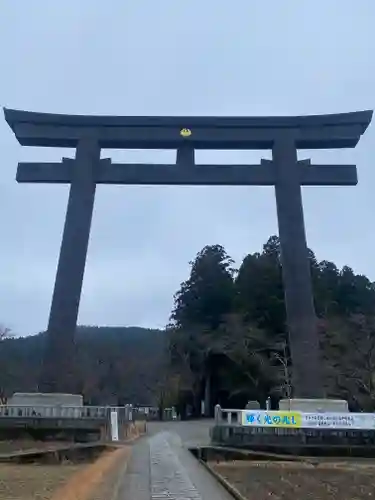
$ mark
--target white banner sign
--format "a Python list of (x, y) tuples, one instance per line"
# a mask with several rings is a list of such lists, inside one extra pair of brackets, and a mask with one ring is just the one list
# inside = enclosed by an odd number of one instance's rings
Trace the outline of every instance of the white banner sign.
[(300, 428), (319, 428), (342, 429), (375, 429), (375, 414), (369, 413), (308, 413), (292, 411), (288, 412), (282, 411), (248, 410), (242, 410), (242, 425), (260, 427), (277, 427)]
[(375, 415), (366, 413), (302, 413), (302, 428), (324, 428), (347, 429), (375, 429)]

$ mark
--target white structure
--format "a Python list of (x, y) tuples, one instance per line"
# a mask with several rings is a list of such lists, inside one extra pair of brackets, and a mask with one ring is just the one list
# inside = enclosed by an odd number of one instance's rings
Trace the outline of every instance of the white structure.
[(16, 392), (8, 399), (7, 406), (71, 406), (78, 407), (83, 406), (83, 396), (78, 394), (47, 393), (24, 393)]
[(348, 403), (346, 400), (322, 399), (282, 399), (279, 403), (279, 411), (296, 411), (305, 412), (328, 413), (334, 412), (335, 413), (345, 413), (349, 412)]
[(119, 441), (119, 430), (118, 413), (116, 410), (112, 410), (110, 413), (111, 436), (111, 441), (115, 441), (113, 442)]

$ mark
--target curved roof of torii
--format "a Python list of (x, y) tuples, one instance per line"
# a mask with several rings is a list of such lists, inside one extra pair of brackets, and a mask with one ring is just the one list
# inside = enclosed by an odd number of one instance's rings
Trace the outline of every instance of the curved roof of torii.
[[(175, 149), (185, 142), (191, 143), (191, 147), (199, 149), (270, 149), (276, 137), (289, 129), (299, 149), (308, 149), (354, 147), (371, 122), (373, 112), (369, 110), (348, 113), (298, 116), (225, 117), (211, 116), (117, 116), (73, 115), (42, 113), (10, 109), (4, 108), (5, 119), (22, 145), (58, 147), (75, 147), (82, 136), (92, 135), (96, 137), (103, 148)], [(183, 138), (180, 133), (181, 129), (188, 129), (192, 134)]]

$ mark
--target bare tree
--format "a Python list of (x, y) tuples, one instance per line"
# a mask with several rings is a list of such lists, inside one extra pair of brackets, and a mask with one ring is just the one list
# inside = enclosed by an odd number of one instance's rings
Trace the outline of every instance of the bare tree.
[(10, 329), (1, 324), (0, 325), (0, 341), (1, 341), (12, 336), (12, 333)]
[(328, 319), (321, 326), (321, 333), (327, 382), (328, 392), (332, 396), (340, 395), (346, 397), (351, 404), (367, 411), (373, 411), (375, 407), (375, 317), (357, 314), (344, 318), (337, 317)]
[(287, 343), (283, 340), (278, 347), (277, 351), (272, 352), (272, 359), (279, 365), (281, 369), (280, 377), (280, 388), (283, 396), (291, 400), (292, 394), (291, 371), (290, 362), (290, 357), (288, 356), (288, 352)]
[(350, 320), (351, 333), (346, 366), (348, 371), (348, 377), (356, 386), (358, 390), (361, 406), (368, 410), (373, 411), (375, 406), (375, 319), (371, 317), (367, 317), (358, 314), (351, 317)]

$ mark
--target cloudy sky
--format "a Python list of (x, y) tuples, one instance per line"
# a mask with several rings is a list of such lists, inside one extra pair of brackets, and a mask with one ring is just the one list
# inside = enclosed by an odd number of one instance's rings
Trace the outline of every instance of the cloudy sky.
[[(63, 0), (0, 0), (0, 104), (7, 107), (45, 112), (91, 114), (140, 115), (289, 115), (354, 111), (375, 108), (375, 0), (191, 0)], [(257, 251), (277, 227), (273, 188), (194, 188), (103, 186), (98, 187), (79, 318), (80, 324), (165, 326), (173, 303), (173, 294), (189, 272), (188, 263), (205, 244), (221, 243), (239, 264), (246, 253)], [(74, 151), (21, 148), (0, 116), (1, 167), (0, 172), (0, 322), (22, 335), (45, 329), (47, 323), (68, 195), (68, 186), (17, 184), (15, 178), (17, 161), (58, 160)], [(307, 188), (303, 191), (308, 242), (319, 258), (332, 260), (341, 266), (346, 264), (375, 280), (374, 250), (375, 129), (372, 125), (355, 150), (317, 152), (301, 151), (300, 158), (311, 157), (315, 162), (357, 163), (360, 185), (352, 188)], [(200, 152), (197, 162), (257, 162), (266, 152)], [(175, 152), (104, 151), (117, 161), (173, 162)]]

